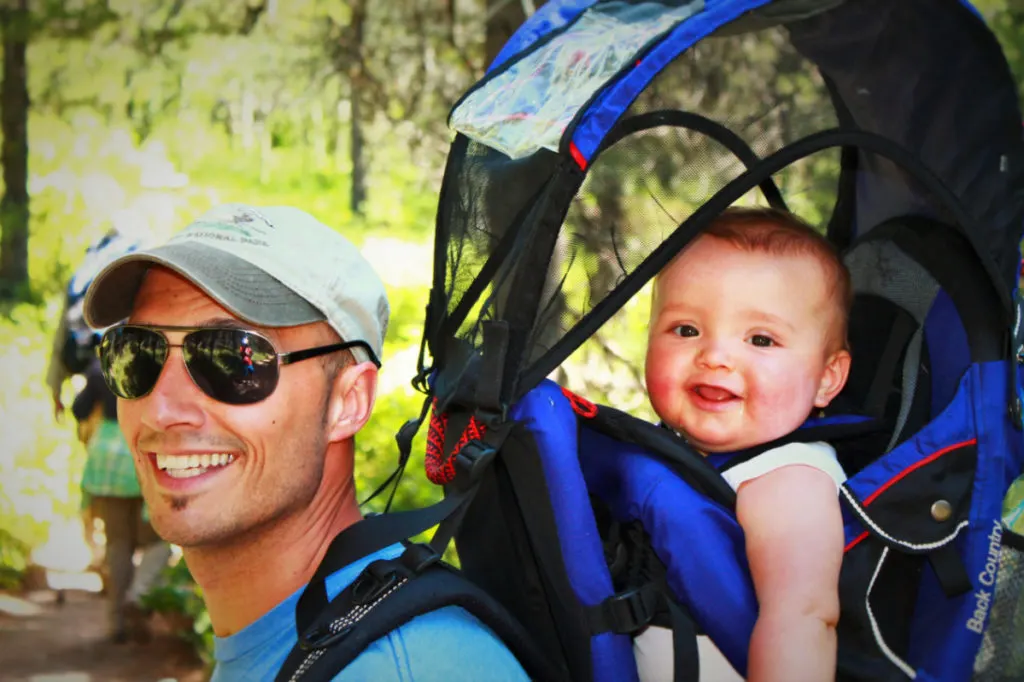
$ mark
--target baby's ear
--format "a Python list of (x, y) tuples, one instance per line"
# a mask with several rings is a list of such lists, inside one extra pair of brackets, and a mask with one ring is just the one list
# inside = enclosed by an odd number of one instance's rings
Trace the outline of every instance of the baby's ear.
[(844, 386), (848, 378), (852, 358), (849, 352), (844, 349), (836, 352), (828, 359), (824, 368), (819, 387), (814, 403), (815, 407), (822, 408), (828, 406)]

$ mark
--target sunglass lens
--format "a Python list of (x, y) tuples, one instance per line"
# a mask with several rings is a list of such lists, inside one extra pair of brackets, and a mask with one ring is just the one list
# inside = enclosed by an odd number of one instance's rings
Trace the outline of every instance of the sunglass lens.
[(185, 338), (182, 349), (187, 368), (194, 381), (204, 393), (221, 402), (237, 405), (253, 404), (267, 398), (276, 387), (278, 376), (278, 365), (276, 351), (267, 339), (248, 331), (228, 329), (204, 329), (189, 333)]
[(127, 399), (136, 399), (148, 394), (156, 384), (163, 366), (167, 358), (168, 348), (166, 340), (160, 333), (140, 327), (122, 326), (108, 330), (101, 340), (99, 352), (102, 372), (109, 387), (117, 396)]

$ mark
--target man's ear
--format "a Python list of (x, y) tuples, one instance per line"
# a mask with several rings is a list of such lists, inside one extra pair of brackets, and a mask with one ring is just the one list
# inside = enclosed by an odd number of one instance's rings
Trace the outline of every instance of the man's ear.
[(828, 406), (844, 386), (848, 378), (852, 358), (849, 352), (845, 350), (840, 350), (835, 353), (827, 360), (814, 403), (815, 407), (822, 408)]
[(337, 442), (352, 438), (365, 424), (371, 415), (375, 400), (377, 384), (377, 367), (371, 362), (367, 361), (345, 367), (337, 372), (332, 384), (328, 404), (326, 425), (328, 429), (328, 442)]

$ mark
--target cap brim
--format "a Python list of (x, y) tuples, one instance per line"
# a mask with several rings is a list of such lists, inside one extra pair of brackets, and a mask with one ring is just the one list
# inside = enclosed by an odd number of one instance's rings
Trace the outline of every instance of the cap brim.
[(169, 244), (129, 254), (113, 262), (99, 274), (88, 288), (85, 301), (85, 319), (92, 327), (101, 328), (120, 322), (131, 314), (135, 298), (148, 269), (154, 265), (162, 266), (187, 279), (234, 315), (247, 322), (266, 327), (286, 327), (326, 320), (323, 313), (278, 280), (252, 264), (225, 251), (185, 242)]

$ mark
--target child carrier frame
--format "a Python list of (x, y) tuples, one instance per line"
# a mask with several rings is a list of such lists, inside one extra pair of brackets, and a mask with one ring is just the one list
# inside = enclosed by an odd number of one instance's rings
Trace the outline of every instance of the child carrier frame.
[[(697, 679), (694, 633), (705, 631), (742, 675), (757, 607), (735, 516), (735, 495), (716, 469), (669, 431), (566, 390), (547, 378), (724, 209), (754, 192), (780, 209), (793, 202), (791, 169), (821, 169), (832, 198), (821, 221), (851, 269), (856, 296), (850, 324), (854, 367), (841, 406), (793, 437), (832, 440), (850, 477), (840, 490), (847, 543), (840, 584), (839, 680), (1010, 680), (1024, 664), (1012, 631), (1021, 605), (1021, 536), (1003, 521), (1002, 501), (1024, 467), (1021, 433), (1020, 308), (1017, 287), (1024, 209), (1024, 146), (1016, 85), (997, 42), (969, 3), (956, 0), (651, 0), (554, 0), (543, 5), (513, 36), (484, 76), (454, 107), (449, 123), (456, 129), (438, 202), (434, 270), (416, 386), (426, 394), (423, 413), (398, 434), (405, 466), (413, 434), (430, 410), (426, 467), (429, 478), (445, 488), (446, 500), (430, 510), (395, 516), (393, 539), (442, 522), (431, 545), (440, 552), (454, 536), (463, 574), (527, 632), (550, 677), (569, 680), (637, 680), (630, 637), (655, 621), (674, 627), (676, 679)], [(602, 208), (600, 182), (617, 182), (616, 173), (599, 174), (605, 159), (631, 160), (629, 177), (663, 178), (657, 161), (669, 149), (684, 149), (703, 196), (670, 210), (649, 190), (657, 214), (673, 223), (661, 232), (619, 211), (615, 220), (586, 225)], [(769, 56), (760, 67), (776, 75), (777, 99), (734, 120), (729, 97), (680, 96), (701, 86), (707, 59), (733, 59), (748, 49)], [(716, 92), (750, 88), (725, 80)]]

